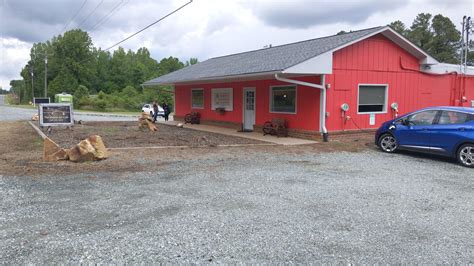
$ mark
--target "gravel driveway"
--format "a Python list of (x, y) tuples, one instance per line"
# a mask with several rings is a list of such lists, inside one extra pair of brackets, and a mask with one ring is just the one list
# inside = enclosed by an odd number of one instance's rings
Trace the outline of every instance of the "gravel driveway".
[[(213, 149), (189, 149), (172, 152), (160, 151), (160, 156), (149, 156), (141, 152), (126, 152), (130, 156), (136, 156), (132, 164), (143, 165), (142, 171), (118, 171), (52, 174), (29, 177), (0, 176), (0, 262), (7, 264), (112, 263), (239, 263), (359, 263), (474, 264), (473, 210), (474, 180), (473, 170), (461, 167), (449, 161), (403, 154), (385, 154), (369, 149), (361, 153), (316, 153), (308, 147), (279, 148), (269, 147)], [(115, 153), (106, 163), (112, 163), (121, 156)]]

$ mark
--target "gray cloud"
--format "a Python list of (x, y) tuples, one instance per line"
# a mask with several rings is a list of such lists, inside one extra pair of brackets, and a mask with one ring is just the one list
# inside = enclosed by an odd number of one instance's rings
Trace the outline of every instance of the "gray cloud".
[(23, 0), (4, 0), (0, 9), (0, 16), (2, 19), (0, 30), (2, 37), (13, 38), (28, 42), (35, 42), (47, 40), (53, 35), (59, 33), (61, 25), (71, 16), (68, 12), (81, 2), (70, 0), (29, 1)]
[[(132, 5), (126, 5), (132, 0), (88, 0), (78, 14), (77, 12), (85, 1), (81, 0), (40, 0), (36, 1), (26, 0), (4, 0), (1, 2), (0, 17), (2, 18), (0, 26), (0, 34), (5, 38), (14, 38), (28, 42), (42, 42), (52, 38), (52, 37), (63, 33), (63, 30), (69, 30), (75, 28), (80, 28), (87, 31), (105, 29), (115, 29), (119, 28), (124, 30), (136, 24), (141, 25), (146, 24), (147, 19), (157, 15), (149, 12), (144, 14), (143, 10), (138, 10)], [(160, 8), (162, 4), (150, 2), (141, 2), (140, 7), (150, 5)], [(73, 16), (77, 13), (76, 17)], [(109, 15), (108, 19), (105, 18)]]
[(363, 22), (375, 13), (382, 12), (392, 11), (398, 7), (403, 7), (409, 0), (388, 1), (372, 0), (349, 1), (313, 0), (296, 0), (294, 1), (284, 0), (269, 2), (267, 1), (255, 3), (255, 13), (262, 21), (271, 26), (286, 28), (307, 28), (316, 25), (320, 25), (336, 23), (358, 23)]

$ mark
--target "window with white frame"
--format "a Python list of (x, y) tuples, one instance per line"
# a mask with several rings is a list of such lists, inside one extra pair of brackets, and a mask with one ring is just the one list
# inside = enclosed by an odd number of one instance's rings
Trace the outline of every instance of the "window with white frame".
[(202, 89), (192, 89), (191, 92), (191, 107), (193, 108), (197, 108), (201, 109), (204, 108), (204, 90)]
[(275, 87), (271, 87), (270, 92), (270, 111), (277, 113), (296, 113), (296, 86), (277, 86)]
[(383, 113), (387, 111), (387, 85), (359, 85), (358, 98), (358, 113)]
[(213, 111), (217, 108), (223, 108), (227, 111), (233, 111), (233, 89), (231, 88), (214, 88), (216, 89), (212, 89), (211, 108)]

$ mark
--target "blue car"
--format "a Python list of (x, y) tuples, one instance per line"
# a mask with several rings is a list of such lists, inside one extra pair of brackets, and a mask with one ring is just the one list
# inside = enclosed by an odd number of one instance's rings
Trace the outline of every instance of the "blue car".
[(382, 124), (375, 134), (375, 142), (384, 152), (391, 153), (401, 150), (409, 150), (441, 155), (456, 158), (461, 165), (468, 167), (474, 168), (474, 108), (460, 107), (432, 107), (416, 111), (386, 122)]

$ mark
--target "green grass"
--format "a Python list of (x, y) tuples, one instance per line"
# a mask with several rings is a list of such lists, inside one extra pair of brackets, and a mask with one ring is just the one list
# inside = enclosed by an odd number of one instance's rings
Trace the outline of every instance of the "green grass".
[(22, 108), (25, 109), (36, 109), (37, 107), (38, 106), (34, 107), (33, 105), (26, 104), (22, 104), (20, 105), (8, 105), (8, 107)]

